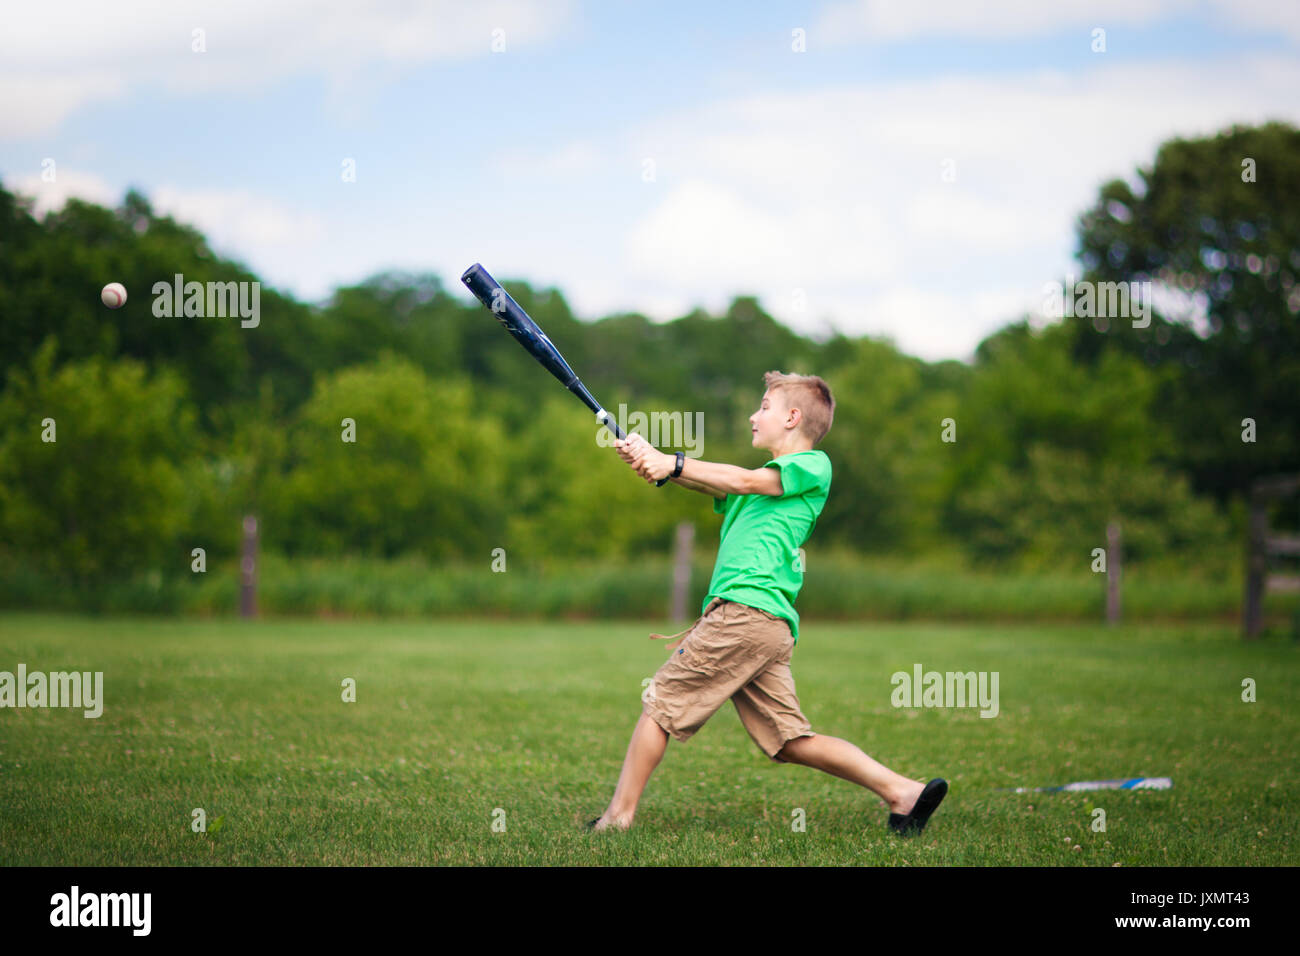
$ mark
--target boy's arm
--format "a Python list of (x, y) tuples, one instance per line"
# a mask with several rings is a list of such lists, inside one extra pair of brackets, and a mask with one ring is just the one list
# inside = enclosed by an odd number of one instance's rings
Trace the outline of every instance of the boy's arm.
[(677, 478), (670, 478), (670, 481), (692, 490), (707, 494), (715, 498), (723, 498), (726, 493), (714, 487), (700, 482), (679, 477)]
[[(714, 489), (714, 497), (722, 497), (728, 494), (746, 495), (751, 494), (778, 496), (784, 492), (779, 469), (764, 467), (756, 469), (747, 469), (732, 465), (687, 458), (680, 477)], [(676, 464), (675, 456), (658, 453), (663, 459), (655, 463), (653, 455), (648, 455), (643, 465), (650, 472), (649, 476), (657, 480), (659, 469), (655, 465), (666, 466), (665, 474), (670, 474)]]

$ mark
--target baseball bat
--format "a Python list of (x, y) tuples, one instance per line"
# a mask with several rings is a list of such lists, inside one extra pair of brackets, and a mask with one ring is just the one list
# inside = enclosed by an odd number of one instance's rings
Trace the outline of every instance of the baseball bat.
[(1145, 778), (1139, 777), (1116, 780), (1094, 781), (1083, 781), (1050, 787), (1026, 788), (1001, 788), (1007, 792), (1023, 793), (1038, 792), (1071, 792), (1107, 789), (1136, 790), (1142, 789), (1163, 790), (1173, 788), (1171, 778), (1157, 777)]
[[(544, 332), (493, 277), (480, 264), (475, 263), (461, 276), (461, 280), (480, 302), (489, 310), (524, 349), (595, 413), (598, 420), (620, 440), (627, 437), (582, 382)], [(656, 485), (662, 486), (668, 479), (657, 480)]]

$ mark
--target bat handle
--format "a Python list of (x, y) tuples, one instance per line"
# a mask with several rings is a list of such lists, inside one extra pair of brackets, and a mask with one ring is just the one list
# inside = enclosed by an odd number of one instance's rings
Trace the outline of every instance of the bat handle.
[[(608, 429), (612, 432), (617, 439), (626, 439), (626, 435), (622, 431), (616, 422), (602, 408), (597, 414), (598, 419)], [(662, 487), (669, 479), (666, 477), (656, 481), (656, 487)]]
[(599, 421), (614, 435), (616, 439), (625, 440), (627, 436), (622, 431), (616, 422), (605, 413), (603, 412), (597, 416)]

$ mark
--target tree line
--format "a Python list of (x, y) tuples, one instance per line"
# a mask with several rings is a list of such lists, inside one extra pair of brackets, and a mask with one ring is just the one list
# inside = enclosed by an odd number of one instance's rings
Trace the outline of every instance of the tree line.
[[(382, 273), (311, 305), (262, 286), (257, 323), (155, 310), (147, 291), (178, 276), (204, 283), (256, 283), (246, 266), (214, 254), (201, 232), (158, 213), (134, 190), (114, 209), (75, 200), (38, 220), (28, 199), (0, 187), (0, 556), (75, 580), (184, 569), (193, 546), (216, 558), (236, 555), (241, 515), (259, 514), (266, 547), (288, 555), (421, 555), (437, 561), (485, 560), (495, 547), (537, 565), (576, 557), (617, 559), (669, 549), (673, 524), (694, 520), (703, 536), (716, 534), (716, 519), (696, 494), (644, 485), (598, 440), (593, 418), (505, 335), (478, 303), (432, 274)], [(560, 290), (505, 282), (608, 407), (703, 414), (702, 457), (755, 467), (765, 458), (749, 446), (748, 423), (768, 369), (820, 374), (837, 394), (835, 425), (822, 446), (833, 459), (834, 481), (814, 542), (880, 554), (950, 551), (974, 562), (1034, 567), (1084, 560), (1113, 516), (1122, 519), (1128, 559), (1214, 565), (1240, 549), (1243, 496), (1259, 474), (1300, 470), (1300, 132), (1282, 123), (1163, 143), (1150, 166), (1105, 184), (1076, 224), (1082, 282), (1154, 283), (1163, 291), (1147, 324), (1074, 317), (1043, 323), (1018, 316), (979, 345), (973, 363), (919, 361), (882, 339), (837, 335), (820, 342), (781, 325), (752, 297), (738, 296), (721, 316), (698, 310), (666, 324), (628, 313), (586, 323), (573, 315)], [(119, 311), (102, 306), (98, 291), (108, 281), (122, 282), (133, 295)]]

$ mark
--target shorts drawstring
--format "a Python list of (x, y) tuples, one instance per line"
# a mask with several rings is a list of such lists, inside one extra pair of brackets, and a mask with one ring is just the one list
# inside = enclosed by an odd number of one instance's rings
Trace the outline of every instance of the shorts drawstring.
[[(697, 621), (677, 634), (668, 636), (655, 633), (649, 635), (652, 640), (668, 640), (671, 642), (665, 646), (670, 652), (680, 644), (699, 622)], [(701, 617), (705, 616), (716, 607), (726, 603), (730, 603), (727, 599), (715, 598)]]
[(668, 640), (671, 642), (665, 647), (670, 651), (677, 647), (694, 628), (696, 624), (693, 624), (677, 634), (669, 636), (655, 633), (650, 634), (650, 639)]

